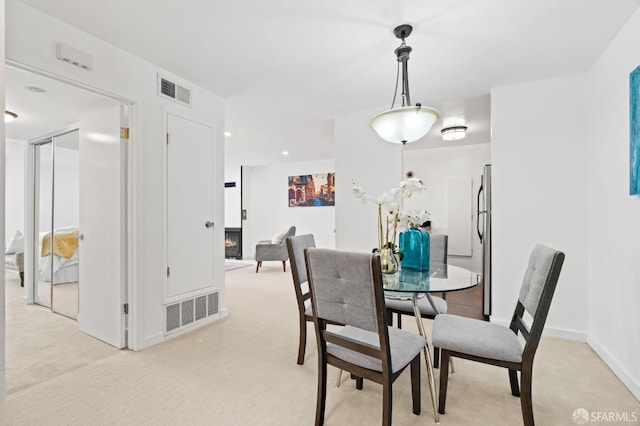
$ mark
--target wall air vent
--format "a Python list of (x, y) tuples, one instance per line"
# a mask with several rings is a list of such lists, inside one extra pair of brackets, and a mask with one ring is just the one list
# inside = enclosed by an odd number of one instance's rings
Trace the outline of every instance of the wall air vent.
[(170, 99), (174, 101), (187, 106), (191, 106), (191, 90), (172, 81), (159, 75), (158, 76), (158, 96)]
[(218, 314), (219, 312), (219, 296), (217, 291), (207, 294), (173, 303), (170, 305), (166, 306), (166, 332), (170, 333), (178, 331), (192, 324)]

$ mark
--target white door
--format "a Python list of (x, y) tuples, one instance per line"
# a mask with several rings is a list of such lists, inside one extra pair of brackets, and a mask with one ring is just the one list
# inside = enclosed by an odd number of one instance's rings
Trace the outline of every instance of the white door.
[(213, 286), (214, 269), (213, 264), (214, 242), (213, 222), (214, 214), (214, 128), (171, 114), (167, 114), (167, 155), (166, 159), (167, 185), (167, 297), (170, 298), (194, 291)]
[(125, 217), (125, 141), (120, 140), (120, 105), (113, 104), (83, 117), (80, 124), (79, 152), (79, 226), (81, 237), (79, 248), (79, 306), (78, 321), (80, 330), (118, 348), (123, 348), (125, 344), (123, 301), (125, 300), (124, 283), (124, 267), (126, 252), (124, 233)]

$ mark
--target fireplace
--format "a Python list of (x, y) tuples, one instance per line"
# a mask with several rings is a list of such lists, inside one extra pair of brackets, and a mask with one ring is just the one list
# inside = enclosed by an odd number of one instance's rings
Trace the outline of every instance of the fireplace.
[(225, 228), (225, 258), (242, 259), (242, 232), (241, 228)]

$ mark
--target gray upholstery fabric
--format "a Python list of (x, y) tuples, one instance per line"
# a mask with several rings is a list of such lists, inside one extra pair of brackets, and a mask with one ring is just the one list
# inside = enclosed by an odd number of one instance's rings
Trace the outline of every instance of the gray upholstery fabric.
[(296, 227), (292, 225), (287, 232), (286, 236), (280, 244), (272, 244), (271, 240), (260, 240), (256, 245), (255, 261), (285, 261), (289, 258), (285, 242), (286, 238), (295, 235)]
[(430, 262), (444, 263), (445, 264), (447, 263), (448, 249), (448, 235), (442, 234), (434, 234), (430, 236)]
[(309, 248), (307, 252), (309, 271), (313, 278), (313, 288), (318, 317), (341, 324), (349, 325), (377, 333), (375, 294), (372, 286), (373, 280), (371, 261), (372, 255), (367, 253), (357, 253), (315, 248)]
[[(426, 340), (417, 334), (388, 326), (389, 341), (392, 373), (395, 373), (403, 368), (417, 356), (426, 343)], [(380, 360), (345, 348), (341, 346), (327, 343), (327, 352), (341, 359), (368, 369), (381, 372), (382, 366)], [(378, 333), (364, 330), (350, 326), (345, 326), (337, 333), (350, 338), (379, 348), (380, 346)]]
[[(385, 300), (386, 308), (392, 309), (414, 315), (413, 306), (411, 300), (407, 299), (396, 299), (387, 297)], [(436, 314), (428, 300), (427, 297), (423, 297), (418, 300), (418, 306), (422, 315), (434, 316)], [(433, 301), (440, 314), (447, 313), (447, 302), (440, 297), (432, 296)]]
[(24, 252), (16, 252), (18, 253), (5, 255), (5, 266), (11, 269), (16, 270), (19, 272), (24, 272)]
[(432, 337), (434, 347), (492, 359), (518, 363), (522, 361), (523, 348), (516, 334), (508, 328), (488, 322), (447, 314), (435, 316)]
[(554, 256), (557, 251), (548, 247), (538, 244), (534, 248), (530, 256), (528, 266), (525, 272), (519, 296), (519, 300), (530, 315), (534, 315), (536, 311), (547, 277), (550, 271)]
[(292, 250), (292, 255), (291, 262), (295, 262), (299, 283), (302, 284), (307, 281), (307, 274), (304, 256), (304, 249), (315, 247), (315, 241), (312, 234), (306, 234), (304, 235), (287, 237), (290, 241)]

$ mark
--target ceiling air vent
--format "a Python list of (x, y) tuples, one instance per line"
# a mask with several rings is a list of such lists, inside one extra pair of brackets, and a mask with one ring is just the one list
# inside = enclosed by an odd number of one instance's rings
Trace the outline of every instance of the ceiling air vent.
[(165, 78), (159, 75), (158, 76), (158, 95), (172, 100), (187, 106), (191, 106), (191, 90)]

